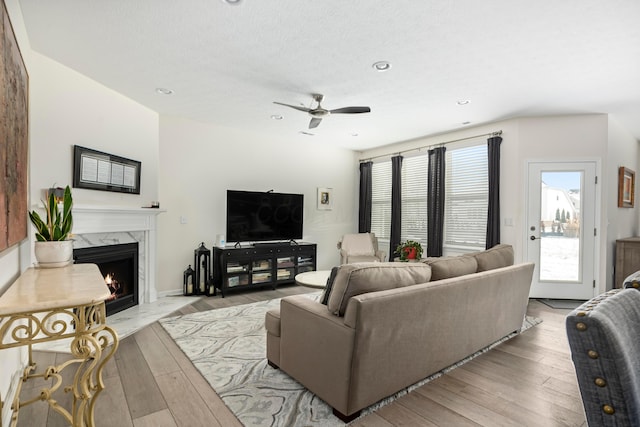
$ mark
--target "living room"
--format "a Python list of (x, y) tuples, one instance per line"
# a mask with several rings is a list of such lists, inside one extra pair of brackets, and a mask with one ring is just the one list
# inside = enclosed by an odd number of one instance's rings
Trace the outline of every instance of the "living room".
[[(74, 189), (75, 205), (81, 207), (118, 207), (140, 208), (158, 200), (162, 211), (158, 216), (156, 291), (159, 297), (181, 294), (183, 272), (193, 260), (193, 251), (202, 241), (211, 249), (217, 235), (225, 232), (225, 198), (227, 189), (301, 193), (305, 195), (304, 240), (318, 244), (318, 269), (328, 269), (340, 261), (336, 243), (343, 234), (357, 231), (358, 201), (358, 160), (502, 130), (501, 215), (513, 221), (501, 227), (502, 241), (513, 245), (518, 260), (524, 259), (527, 235), (524, 214), (526, 206), (524, 169), (527, 161), (533, 159), (590, 159), (598, 162), (597, 290), (601, 292), (613, 286), (614, 245), (616, 239), (638, 234), (637, 208), (621, 209), (617, 207), (617, 167), (624, 166), (637, 171), (639, 160), (637, 137), (618, 117), (606, 110), (543, 116), (512, 116), (410, 139), (388, 139), (386, 146), (356, 150), (337, 145), (317, 143), (312, 137), (287, 139), (279, 135), (164, 114), (162, 109), (154, 110), (32, 49), (19, 0), (4, 0), (29, 77), (29, 208), (36, 206), (48, 187), (71, 184), (73, 165), (73, 145), (80, 145), (142, 161), (141, 193), (135, 195)], [(31, 231), (29, 238), (0, 253), (0, 288), (6, 288), (20, 273), (33, 264)], [(25, 353), (11, 350), (0, 354), (2, 366), (14, 366), (12, 376), (4, 368), (0, 381), (0, 395), (4, 398), (14, 385), (16, 373), (22, 365)], [(333, 188), (333, 210), (317, 210), (315, 203), (317, 187)], [(259, 101), (270, 105), (273, 99)], [(171, 103), (169, 96), (160, 102)]]

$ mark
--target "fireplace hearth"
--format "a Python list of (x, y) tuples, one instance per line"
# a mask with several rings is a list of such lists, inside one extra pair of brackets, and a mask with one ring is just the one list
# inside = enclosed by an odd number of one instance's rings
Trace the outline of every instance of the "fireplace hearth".
[(107, 316), (131, 307), (138, 304), (138, 242), (130, 243), (90, 247), (74, 249), (73, 256), (75, 264), (86, 263), (92, 263), (97, 265), (103, 276), (107, 285), (111, 291), (111, 297), (106, 302), (106, 308)]

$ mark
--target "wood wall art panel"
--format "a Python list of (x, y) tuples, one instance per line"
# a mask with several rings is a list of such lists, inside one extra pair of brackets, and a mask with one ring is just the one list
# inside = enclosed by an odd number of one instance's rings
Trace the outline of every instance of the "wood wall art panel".
[(0, 251), (19, 242), (27, 237), (27, 219), (28, 137), (28, 76), (4, 2), (1, 2), (0, 40), (0, 197)]

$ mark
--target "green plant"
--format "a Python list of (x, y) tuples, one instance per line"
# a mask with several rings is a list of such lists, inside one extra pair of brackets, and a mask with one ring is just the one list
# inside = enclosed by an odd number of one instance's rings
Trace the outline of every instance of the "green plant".
[(423, 253), (423, 249), (420, 243), (412, 240), (407, 240), (406, 242), (402, 243), (397, 246), (396, 251), (400, 256), (400, 260), (405, 262), (409, 260), (417, 259), (421, 258)]
[(46, 213), (46, 221), (43, 221), (39, 214), (34, 210), (29, 213), (30, 220), (37, 230), (36, 235), (37, 241), (59, 241), (66, 240), (71, 232), (72, 224), (72, 197), (70, 187), (67, 185), (64, 191), (62, 212), (60, 212), (55, 195), (52, 191), (48, 192), (46, 201), (43, 201), (44, 208)]

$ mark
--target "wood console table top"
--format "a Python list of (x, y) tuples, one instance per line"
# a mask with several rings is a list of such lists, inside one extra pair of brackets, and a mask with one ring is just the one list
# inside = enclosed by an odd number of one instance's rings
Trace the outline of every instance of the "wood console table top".
[(17, 313), (46, 311), (62, 307), (79, 306), (105, 301), (110, 296), (110, 292), (96, 264), (78, 264), (60, 268), (29, 268), (12, 284), (0, 298), (0, 316), (4, 316)]

